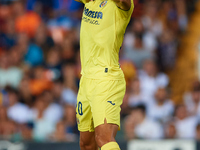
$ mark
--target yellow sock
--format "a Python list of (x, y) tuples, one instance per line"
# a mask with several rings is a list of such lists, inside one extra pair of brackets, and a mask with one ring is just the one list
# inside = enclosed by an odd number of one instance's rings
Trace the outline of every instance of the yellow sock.
[(101, 150), (120, 150), (119, 145), (115, 142), (110, 142), (106, 144), (101, 147)]

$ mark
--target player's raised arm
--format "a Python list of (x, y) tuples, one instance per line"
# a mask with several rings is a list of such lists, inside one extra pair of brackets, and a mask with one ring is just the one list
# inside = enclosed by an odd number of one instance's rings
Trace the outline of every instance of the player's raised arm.
[(84, 4), (89, 2), (90, 1), (92, 0), (74, 0), (76, 1)]
[(123, 10), (125, 10), (125, 11), (130, 9), (131, 7), (131, 0), (112, 0), (116, 3), (117, 7), (118, 7)]

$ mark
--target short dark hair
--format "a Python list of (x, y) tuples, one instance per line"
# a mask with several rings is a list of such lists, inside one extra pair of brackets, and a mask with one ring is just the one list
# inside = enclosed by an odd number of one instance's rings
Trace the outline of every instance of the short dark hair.
[(144, 104), (138, 104), (138, 105), (132, 108), (132, 110), (140, 110), (145, 116), (146, 112), (146, 105)]
[(6, 92), (9, 93), (14, 94), (18, 96), (19, 95), (19, 91), (16, 89), (10, 86), (6, 86), (5, 89)]

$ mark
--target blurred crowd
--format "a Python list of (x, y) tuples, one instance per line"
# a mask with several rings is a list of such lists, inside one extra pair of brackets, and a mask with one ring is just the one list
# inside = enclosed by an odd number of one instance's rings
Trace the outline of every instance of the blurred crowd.
[[(83, 5), (73, 0), (0, 0), (0, 139), (4, 139), (16, 141), (24, 140), (47, 141), (77, 141), (78, 135), (76, 120), (76, 99), (79, 86), (80, 74), (79, 30), (80, 28)], [(125, 95), (121, 113), (124, 136), (127, 140), (136, 138), (143, 139), (172, 139), (176, 138), (193, 139), (200, 139), (200, 82), (195, 82), (192, 90), (184, 94), (182, 105), (175, 105), (171, 99), (170, 82), (166, 72), (173, 69), (177, 56), (177, 52), (180, 36), (185, 33), (187, 27), (190, 12), (193, 11), (195, 0), (134, 0), (135, 8), (132, 18), (124, 38), (124, 42), (120, 52), (120, 61), (121, 67), (124, 72), (127, 84), (127, 91)]]

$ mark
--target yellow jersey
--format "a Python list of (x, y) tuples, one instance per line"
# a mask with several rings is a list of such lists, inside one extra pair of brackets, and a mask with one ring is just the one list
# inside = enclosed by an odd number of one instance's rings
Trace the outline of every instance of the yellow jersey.
[[(121, 79), (125, 76), (119, 65), (119, 51), (122, 44), (126, 28), (130, 20), (134, 7), (133, 0), (131, 0), (131, 8), (126, 11), (119, 8), (116, 5), (112, 0), (104, 1), (100, 0), (91, 1), (84, 4), (84, 8), (81, 25), (80, 36), (80, 45), (81, 67), (81, 75), (87, 78), (98, 79), (103, 79), (116, 80)], [(84, 3), (84, 0), (81, 1)]]

